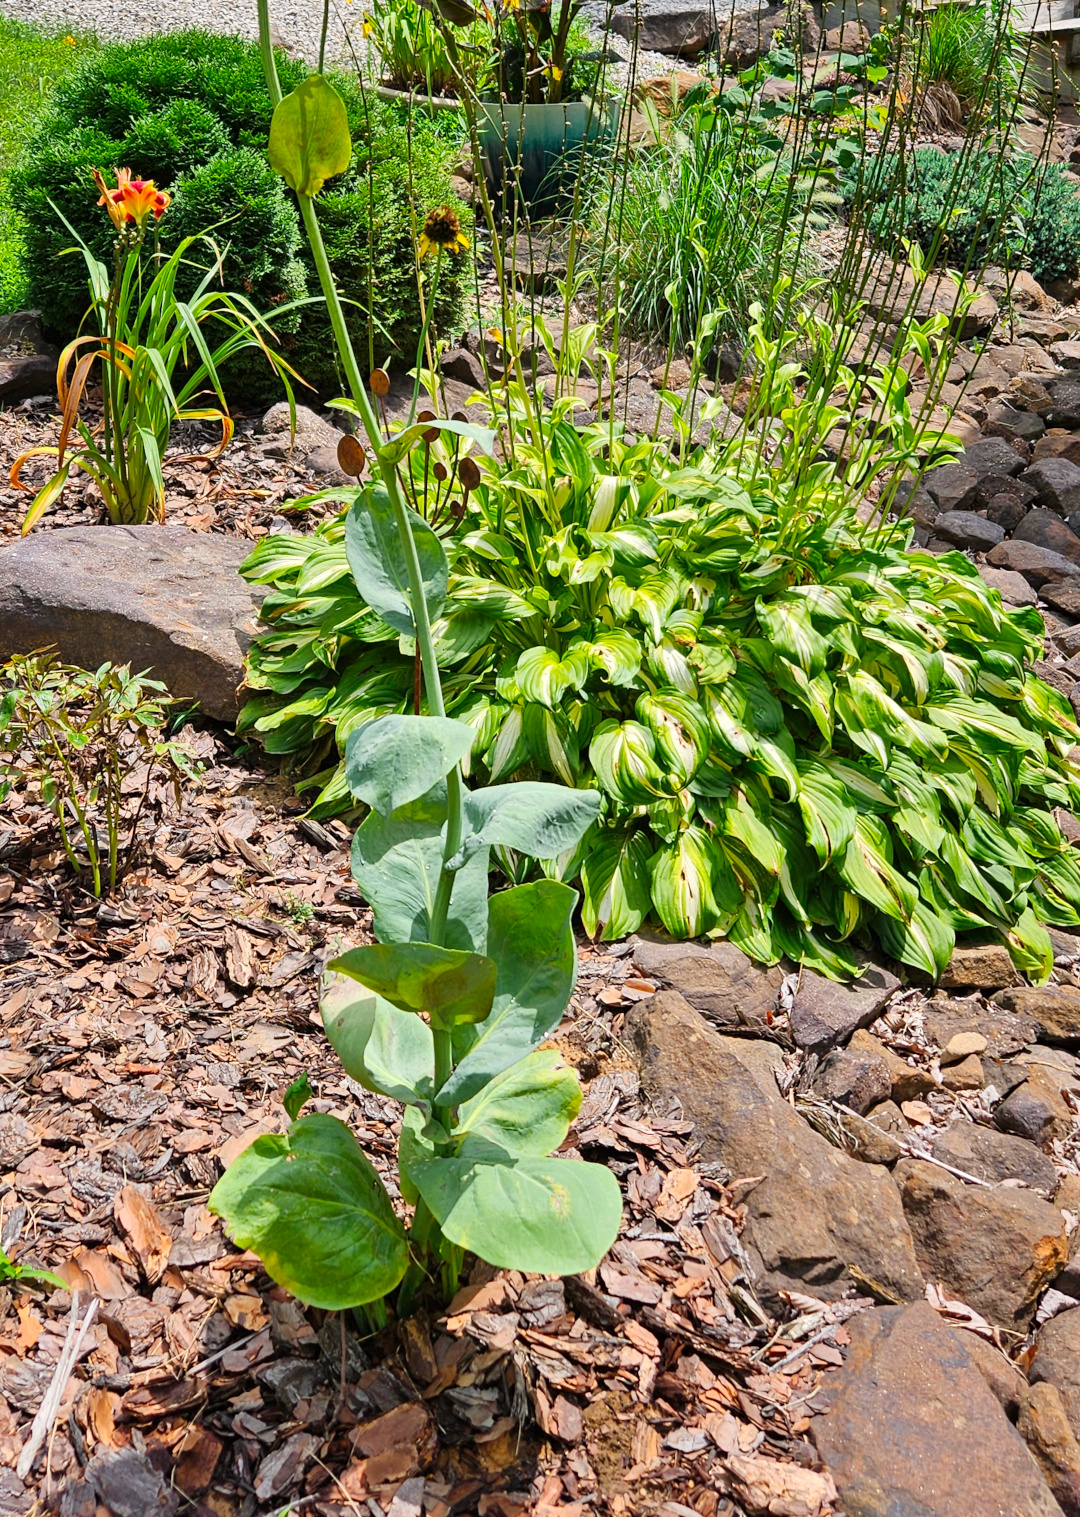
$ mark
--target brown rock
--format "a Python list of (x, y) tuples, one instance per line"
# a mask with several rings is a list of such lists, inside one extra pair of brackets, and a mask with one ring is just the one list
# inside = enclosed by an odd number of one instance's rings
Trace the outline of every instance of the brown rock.
[(997, 1326), (1023, 1331), (1033, 1316), (1037, 1296), (1062, 1268), (1068, 1253), (1061, 1213), (1029, 1191), (996, 1186), (990, 1189), (968, 1185), (944, 1171), (923, 1161), (904, 1159), (895, 1170), (916, 1251), (927, 1278), (941, 1283), (949, 1294), (957, 1296)]
[(958, 1034), (973, 1032), (986, 1037), (988, 1054), (994, 1058), (1007, 1058), (1023, 1050), (1035, 1041), (1036, 1027), (1033, 1020), (1013, 1013), (996, 1005), (982, 1006), (975, 1000), (946, 1002), (936, 1000), (926, 1010), (925, 1027), (929, 1040), (944, 1050)]
[(1016, 972), (1007, 949), (1000, 943), (990, 943), (985, 945), (957, 946), (940, 982), (945, 988), (968, 987), (988, 989), (1012, 985), (1016, 978)]
[(1047, 1383), (1059, 1390), (1070, 1427), (1075, 1435), (1080, 1439), (1080, 1310), (1073, 1308), (1057, 1314), (1042, 1326), (1037, 1334), (1035, 1352), (1028, 1369), (1029, 1380), (1033, 1383)]
[(722, 1027), (762, 1029), (771, 1023), (784, 973), (777, 966), (765, 967), (757, 965), (731, 943), (724, 941), (707, 946), (693, 942), (677, 942), (661, 934), (643, 934), (634, 939), (633, 961), (639, 970), (661, 986), (676, 990), (694, 1007)]
[[(1037, 604), (1037, 593), (1023, 576), (1013, 571), (1002, 569), (997, 569), (982, 563), (979, 567), (979, 573), (986, 584), (997, 591), (1006, 605), (1019, 607)], [(1018, 521), (1024, 512), (1019, 507), (1017, 518)], [(1007, 531), (1011, 529), (1011, 523), (1006, 526)]]
[(844, 1368), (824, 1382), (830, 1408), (812, 1422), (811, 1435), (839, 1490), (841, 1510), (862, 1517), (1060, 1517), (1059, 1510), (1029, 1452), (966, 1351), (966, 1335), (951, 1331), (924, 1301), (904, 1307), (888, 1307), (854, 1316), (846, 1325), (852, 1341)]
[(1031, 1076), (1007, 1095), (994, 1111), (994, 1124), (1000, 1131), (1018, 1136), (1043, 1148), (1055, 1137), (1064, 1136), (1072, 1129), (1072, 1111), (1055, 1083), (1039, 1071), (1033, 1071)]
[(1015, 1421), (1021, 1400), (1029, 1389), (1027, 1379), (1013, 1361), (991, 1343), (977, 1334), (957, 1328), (952, 1330), (1011, 1421)]
[(1037, 508), (1028, 512), (1014, 531), (1013, 542), (1027, 542), (1080, 563), (1080, 540), (1056, 512), (1050, 509)]
[(904, 1150), (895, 1134), (885, 1130), (868, 1117), (847, 1113), (839, 1113), (838, 1121), (846, 1137), (848, 1151), (864, 1163), (892, 1166), (903, 1156)]
[(1038, 461), (1045, 458), (1063, 458), (1080, 465), (1080, 432), (1067, 432), (1056, 430), (1044, 435), (1035, 445), (1033, 451), (1033, 460)]
[(1040, 987), (1018, 986), (1000, 991), (994, 998), (995, 1003), (1036, 1023), (1042, 1038), (1049, 1042), (1080, 1046), (1080, 988), (1068, 985), (1046, 985)]
[(930, 1071), (911, 1065), (881, 1041), (867, 1031), (860, 1029), (853, 1034), (849, 1045), (850, 1049), (876, 1055), (885, 1061), (889, 1072), (891, 1097), (896, 1102), (916, 1099), (938, 1087)]
[(747, 1196), (747, 1229), (743, 1238), (759, 1270), (759, 1286), (769, 1298), (781, 1289), (809, 1289), (824, 1299), (838, 1299), (849, 1286), (848, 1265), (854, 1265), (901, 1299), (911, 1299), (923, 1290), (910, 1235), (889, 1172), (854, 1160), (809, 1128), (779, 1094), (774, 1074), (780, 1050), (756, 1040), (724, 1038), (676, 992), (665, 991), (634, 1007), (627, 1018), (625, 1035), (640, 1057), (645, 1088), (678, 1096), (702, 1146), (703, 1158), (723, 1162), (736, 1176), (765, 1175), (767, 1179)]
[(1028, 1187), (1047, 1196), (1054, 1194), (1057, 1178), (1053, 1164), (1037, 1147), (1021, 1138), (966, 1121), (955, 1121), (934, 1139), (933, 1157), (981, 1180), (994, 1185), (1006, 1180), (1020, 1180)]
[(900, 986), (899, 980), (887, 970), (870, 963), (860, 978), (850, 984), (840, 984), (810, 970), (803, 970), (790, 1015), (791, 1031), (797, 1046), (820, 1055), (838, 1043), (845, 1042), (856, 1029), (867, 1026), (879, 1016), (889, 998)]
[(990, 566), (1011, 570), (1021, 574), (1037, 589), (1047, 583), (1070, 579), (1080, 573), (1080, 565), (1061, 554), (1025, 541), (1008, 540), (995, 546), (987, 556)]
[(848, 1048), (833, 1048), (825, 1057), (813, 1078), (813, 1089), (824, 1101), (837, 1101), (861, 1115), (890, 1096), (891, 1084), (889, 1068), (885, 1060), (876, 1053)]
[(984, 1073), (980, 1060), (974, 1054), (956, 1063), (951, 1064), (943, 1070), (942, 1083), (944, 1089), (951, 1092), (982, 1089), (985, 1083)]
[(1028, 1446), (1066, 1517), (1080, 1517), (1080, 1445), (1067, 1417), (1062, 1396), (1056, 1387), (1045, 1382), (1030, 1386), (1019, 1407), (1016, 1428)]

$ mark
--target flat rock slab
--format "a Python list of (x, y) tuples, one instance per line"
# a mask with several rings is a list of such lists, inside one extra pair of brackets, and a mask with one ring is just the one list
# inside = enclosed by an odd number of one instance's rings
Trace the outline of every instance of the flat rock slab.
[(966, 1334), (949, 1329), (925, 1302), (903, 1307), (888, 1307), (860, 1314), (846, 1324), (852, 1340), (844, 1369), (825, 1381), (831, 1407), (813, 1421), (811, 1431), (820, 1454), (838, 1488), (842, 1510), (863, 1517), (1061, 1517), (1061, 1511), (1030, 1453), (966, 1351)]
[(236, 717), (237, 690), (244, 676), (243, 659), (257, 628), (258, 609), (265, 590), (246, 584), (237, 571), (251, 546), (238, 538), (192, 532), (180, 527), (146, 526), (81, 526), (37, 532), (0, 551), (0, 659), (56, 645), (63, 660), (91, 669), (108, 660), (154, 674), (179, 698), (195, 700), (207, 715), (225, 721)]
[(737, 1177), (765, 1177), (746, 1197), (747, 1226), (744, 1238), (764, 1300), (777, 1300), (780, 1290), (808, 1290), (822, 1299), (837, 1300), (852, 1287), (851, 1265), (901, 1301), (921, 1296), (924, 1286), (897, 1187), (886, 1169), (850, 1158), (813, 1130), (780, 1095), (774, 1072), (784, 1055), (776, 1045), (754, 1039), (723, 1037), (680, 994), (669, 989), (634, 1007), (627, 1017), (626, 1035), (639, 1056), (645, 1088), (679, 1098), (706, 1160), (720, 1161)]

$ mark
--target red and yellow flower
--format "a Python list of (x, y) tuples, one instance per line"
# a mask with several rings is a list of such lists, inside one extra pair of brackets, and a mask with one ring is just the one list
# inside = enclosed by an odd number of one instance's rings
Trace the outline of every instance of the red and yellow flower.
[(170, 203), (171, 195), (157, 189), (153, 181), (133, 178), (129, 169), (121, 168), (115, 170), (117, 183), (115, 188), (110, 188), (99, 170), (93, 169), (94, 183), (102, 193), (97, 205), (104, 206), (117, 229), (122, 230), (132, 222), (141, 230), (151, 213), (158, 221)]

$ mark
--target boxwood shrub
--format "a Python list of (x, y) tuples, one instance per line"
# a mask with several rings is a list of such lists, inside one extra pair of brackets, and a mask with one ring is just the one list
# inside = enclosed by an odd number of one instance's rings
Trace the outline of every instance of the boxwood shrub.
[[(26, 147), (13, 173), (13, 195), (25, 214), (27, 294), (56, 338), (74, 334), (88, 305), (82, 261), (61, 255), (73, 242), (58, 210), (104, 261), (111, 260), (112, 227), (96, 203), (90, 170), (125, 165), (171, 191), (174, 201), (160, 227), (166, 250), (187, 235), (210, 230), (225, 253), (224, 281), (267, 312), (319, 291), (293, 195), (269, 168), (265, 154), (271, 111), (257, 46), (243, 39), (194, 30), (104, 46), (53, 90), (37, 131)], [(432, 206), (452, 200), (449, 169), (453, 146), (420, 121), (408, 133), (395, 108), (363, 94), (355, 79), (341, 75), (334, 80), (347, 105), (356, 154), (351, 169), (325, 189), (321, 204), (331, 258), (362, 353), (369, 351), (368, 310), (374, 328), (370, 349), (378, 361), (413, 362), (421, 321), (412, 250), (417, 226)], [(340, 389), (327, 318), (319, 300), (279, 317), (275, 325), (289, 361), (324, 397)], [(457, 319), (464, 290), (464, 265), (445, 261), (433, 321), (445, 330)], [(260, 401), (274, 392), (276, 384), (263, 364), (241, 354), (231, 376), (232, 389)], [(295, 87), (307, 72), (306, 65), (281, 55), (278, 61), (283, 90)], [(192, 267), (187, 278), (193, 286), (200, 273)]]
[(914, 240), (925, 254), (950, 267), (975, 269), (997, 261), (1030, 270), (1040, 283), (1075, 275), (1080, 264), (1080, 198), (1062, 166), (1039, 164), (1029, 155), (1005, 156), (982, 150), (963, 158), (929, 146), (902, 154), (883, 154), (863, 165), (861, 179), (853, 172), (843, 184), (844, 198), (852, 213), (862, 216), (875, 241), (901, 253), (903, 239)]

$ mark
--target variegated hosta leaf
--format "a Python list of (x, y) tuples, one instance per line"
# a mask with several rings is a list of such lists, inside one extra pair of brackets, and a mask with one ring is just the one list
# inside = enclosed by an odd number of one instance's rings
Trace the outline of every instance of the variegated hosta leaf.
[(653, 848), (647, 831), (640, 827), (625, 829), (612, 829), (599, 832), (582, 864), (581, 875), (583, 889), (582, 920), (588, 935), (611, 941), (624, 937), (641, 926), (650, 909), (650, 861)]
[(589, 748), (589, 759), (603, 789), (611, 796), (630, 806), (646, 805), (671, 794), (671, 786), (657, 761), (657, 742), (651, 730), (637, 721), (622, 722), (604, 722), (594, 733)]
[(718, 913), (713, 891), (713, 846), (704, 828), (690, 827), (679, 833), (674, 842), (657, 850), (652, 861), (651, 895), (656, 912), (667, 931), (678, 938), (697, 937), (715, 925)]
[(659, 760), (679, 786), (685, 785), (697, 771), (708, 755), (711, 741), (710, 725), (697, 702), (687, 696), (669, 692), (641, 695), (635, 707), (638, 719), (648, 727), (655, 737)]
[(545, 647), (534, 647), (523, 652), (518, 659), (516, 674), (517, 683), (526, 700), (535, 701), (552, 708), (557, 707), (568, 688), (583, 689), (590, 672), (589, 657), (584, 644), (579, 644), (562, 658), (552, 649)]

